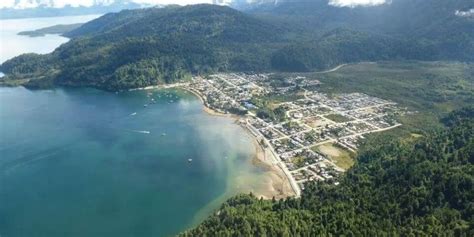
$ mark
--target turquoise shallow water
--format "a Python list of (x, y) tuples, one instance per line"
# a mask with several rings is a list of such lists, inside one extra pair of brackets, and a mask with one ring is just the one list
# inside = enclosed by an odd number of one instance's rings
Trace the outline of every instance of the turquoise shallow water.
[(196, 97), (183, 91), (153, 91), (154, 104), (144, 107), (150, 100), (145, 91), (127, 92), (117, 94), (90, 89), (63, 89), (32, 91), (19, 87), (15, 88), (0, 88), (0, 236), (169, 236), (190, 227), (196, 220), (196, 214), (209, 213), (224, 197), (234, 193), (233, 180), (239, 177), (259, 177), (263, 172), (251, 164), (250, 159), (253, 154), (253, 147), (250, 139), (232, 119), (210, 116), (202, 111), (202, 104)]

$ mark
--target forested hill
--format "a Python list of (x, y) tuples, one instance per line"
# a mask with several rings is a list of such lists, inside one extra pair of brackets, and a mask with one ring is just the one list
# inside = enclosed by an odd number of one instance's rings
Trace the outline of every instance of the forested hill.
[(446, 130), (437, 132), (415, 141), (399, 141), (377, 137), (369, 139), (358, 157), (358, 162), (347, 174), (340, 178), (339, 185), (320, 182), (307, 187), (300, 198), (275, 201), (260, 200), (251, 195), (240, 195), (229, 200), (214, 214), (194, 229), (180, 235), (185, 236), (474, 236), (474, 106), (453, 113), (442, 121), (447, 125)]
[(113, 41), (125, 38), (159, 37), (166, 38), (193, 38), (201, 41), (206, 40), (216, 43), (262, 43), (270, 41), (275, 42), (279, 41), (285, 33), (284, 28), (280, 28), (268, 21), (256, 19), (252, 16), (227, 7), (208, 5), (199, 5), (182, 7), (176, 6), (170, 6), (164, 9), (160, 8), (152, 8), (137, 10), (129, 10), (110, 14), (85, 24), (80, 28), (70, 32), (64, 36), (73, 37), (93, 36), (97, 40), (104, 40)]
[(30, 78), (29, 86), (41, 86), (48, 83), (77, 86), (92, 86), (112, 90), (146, 86), (161, 83), (168, 83), (185, 77), (190, 74), (204, 73), (223, 70), (264, 70), (270, 67), (270, 50), (286, 41), (287, 29), (230, 8), (212, 5), (193, 5), (184, 7), (172, 6), (165, 8), (153, 8), (123, 11), (119, 13), (109, 14), (92, 21), (69, 33), (72, 40), (56, 49), (53, 53), (43, 56), (31, 54), (20, 56), (4, 63), (0, 70), (9, 76), (7, 78)]
[(387, 60), (441, 60), (474, 61), (474, 17), (457, 14), (458, 11), (466, 11), (474, 7), (471, 0), (455, 0), (451, 1), (437, 0), (393, 0), (391, 4), (371, 7), (346, 8), (328, 5), (328, 0), (309, 1), (283, 1), (245, 13), (226, 7), (212, 5), (174, 6), (123, 11), (104, 15), (66, 34), (73, 39), (48, 55), (27, 54), (8, 61), (1, 65), (0, 70), (8, 75), (2, 81), (19, 81), (33, 87), (53, 85), (90, 86), (111, 90), (117, 90), (172, 82), (194, 74), (222, 71), (313, 71), (326, 69), (344, 63)]
[[(298, 71), (302, 68), (310, 68), (325, 66), (335, 61), (353, 61), (377, 59), (388, 59), (406, 58), (422, 60), (449, 60), (474, 61), (474, 15), (464, 15), (458, 13), (474, 9), (474, 0), (391, 0), (389, 4), (367, 7), (337, 7), (328, 4), (328, 0), (297, 1), (287, 0), (280, 0), (278, 4), (272, 4), (264, 5), (252, 10), (252, 14), (265, 18), (269, 18), (275, 21), (288, 22), (311, 35), (307, 40), (303, 37), (298, 41), (282, 50), (279, 56), (275, 58), (277, 65), (286, 65), (288, 70)], [(329, 39), (325, 35), (338, 29), (350, 29), (352, 34), (341, 34)], [(321, 60), (321, 55), (325, 55), (329, 60)], [(359, 54), (369, 50), (367, 54)], [(287, 56), (282, 59), (281, 54)], [(297, 67), (288, 66), (292, 64)], [(365, 35), (362, 39), (360, 35)]]

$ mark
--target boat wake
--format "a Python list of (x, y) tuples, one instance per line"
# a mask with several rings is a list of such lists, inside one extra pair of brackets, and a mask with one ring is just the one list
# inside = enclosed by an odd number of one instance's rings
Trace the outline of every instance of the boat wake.
[(129, 130), (132, 132), (140, 133), (145, 134), (149, 134), (152, 132), (145, 130)]
[(7, 173), (8, 173), (16, 169), (27, 165), (31, 163), (43, 160), (52, 158), (56, 158), (59, 153), (64, 151), (65, 149), (64, 148), (51, 152), (49, 151), (55, 149), (50, 149), (47, 151), (42, 152), (37, 155), (30, 155), (20, 158), (14, 160), (2, 165), (1, 168)]

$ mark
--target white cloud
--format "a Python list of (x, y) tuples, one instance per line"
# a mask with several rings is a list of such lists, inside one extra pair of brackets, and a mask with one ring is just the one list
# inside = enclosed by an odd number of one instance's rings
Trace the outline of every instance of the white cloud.
[(132, 1), (138, 3), (143, 4), (141, 3), (148, 4), (173, 4), (186, 5), (190, 4), (207, 3), (212, 3), (212, 0), (134, 0)]
[[(109, 5), (115, 2), (126, 1), (126, 0), (0, 0), (0, 8), (13, 8), (17, 9), (34, 8), (40, 6), (52, 7), (57, 8), (61, 8), (66, 6), (79, 7), (81, 6), (86, 7), (90, 7), (96, 5)], [(202, 3), (212, 3), (212, 0), (127, 0), (128, 1), (137, 3), (142, 4), (177, 4), (182, 5)]]
[(474, 17), (474, 8), (471, 9), (466, 11), (463, 11), (457, 10), (455, 13), (456, 16), (465, 17)]
[(387, 0), (329, 0), (329, 4), (333, 6), (342, 7), (347, 7), (366, 6), (372, 6), (384, 4), (385, 3), (390, 1)]
[(1, 0), (0, 3), (0, 9), (2, 8), (6, 8), (14, 6), (15, 2), (15, 0)]

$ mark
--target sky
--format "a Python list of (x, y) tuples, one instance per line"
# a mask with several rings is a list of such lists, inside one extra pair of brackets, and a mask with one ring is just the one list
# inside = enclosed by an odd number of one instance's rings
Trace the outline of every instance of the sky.
[[(115, 1), (122, 1), (120, 0), (0, 0), (0, 8), (33, 8), (37, 6), (42, 4), (47, 5), (51, 7), (60, 8), (68, 5), (76, 7), (80, 6), (84, 6), (89, 7), (98, 4), (102, 4), (106, 5), (114, 2)], [(382, 4), (388, 0), (328, 0), (329, 4), (334, 6), (345, 7), (351, 7), (363, 5), (375, 5)], [(177, 4), (182, 5), (202, 3), (212, 3), (212, 0), (129, 0), (137, 3), (156, 4)], [(250, 2), (257, 0), (248, 0)], [(228, 1), (230, 0), (223, 0)]]
[[(88, 7), (99, 4), (103, 5), (107, 5), (112, 3), (116, 1), (122, 1), (120, 0), (0, 0), (0, 8), (20, 8), (18, 9), (27, 8), (33, 8), (39, 5), (46, 5), (51, 7), (60, 8), (69, 5), (74, 7), (83, 6)], [(212, 0), (127, 0), (129, 1), (138, 3), (157, 4), (177, 4), (184, 5), (188, 4), (205, 3), (212, 3)]]

